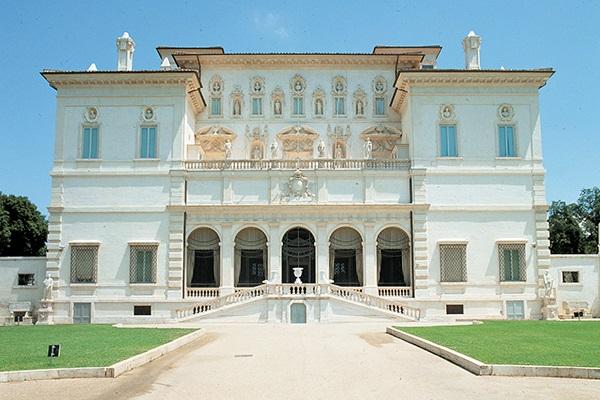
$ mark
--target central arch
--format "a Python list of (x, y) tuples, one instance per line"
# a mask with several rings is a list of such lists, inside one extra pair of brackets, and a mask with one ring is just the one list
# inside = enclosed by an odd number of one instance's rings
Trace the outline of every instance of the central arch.
[(330, 236), (329, 243), (330, 276), (336, 285), (345, 286), (362, 286), (363, 280), (362, 236), (354, 229), (349, 227), (342, 227), (335, 230)]
[(287, 231), (283, 237), (282, 242), (282, 283), (292, 283), (296, 280), (293, 268), (299, 267), (303, 268), (301, 277), (302, 283), (315, 283), (315, 239), (311, 232), (306, 229), (300, 227), (296, 227)]

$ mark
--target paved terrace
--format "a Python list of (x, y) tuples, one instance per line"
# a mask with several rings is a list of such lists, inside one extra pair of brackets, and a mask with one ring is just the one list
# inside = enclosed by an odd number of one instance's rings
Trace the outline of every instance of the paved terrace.
[(338, 324), (290, 325), (270, 324), (205, 326), (207, 333), (197, 341), (152, 363), (114, 379), (80, 379), (0, 384), (0, 399), (115, 399), (177, 399), (329, 399), (333, 398), (354, 399), (500, 399), (545, 399), (587, 399), (598, 398), (600, 391), (600, 381), (547, 378), (477, 377), (444, 360), (384, 333), (386, 323)]

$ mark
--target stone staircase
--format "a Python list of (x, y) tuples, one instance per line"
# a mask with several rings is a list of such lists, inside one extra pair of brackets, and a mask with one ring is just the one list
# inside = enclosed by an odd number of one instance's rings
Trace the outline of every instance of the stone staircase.
[(228, 308), (245, 304), (267, 298), (315, 299), (320, 298), (329, 298), (368, 308), (394, 318), (401, 318), (412, 321), (418, 321), (420, 317), (420, 310), (401, 301), (393, 300), (382, 297), (363, 293), (361, 289), (344, 287), (331, 284), (263, 284), (255, 287), (238, 289), (233, 293), (204, 300), (177, 310), (175, 317), (178, 322), (182, 322), (205, 315), (209, 315)]

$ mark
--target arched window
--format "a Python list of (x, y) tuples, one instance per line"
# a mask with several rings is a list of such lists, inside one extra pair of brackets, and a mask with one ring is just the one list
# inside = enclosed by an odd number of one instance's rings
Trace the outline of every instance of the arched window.
[(345, 286), (362, 286), (363, 282), (362, 238), (358, 232), (352, 228), (347, 227), (343, 227), (335, 230), (332, 234), (329, 241), (330, 245), (329, 251), (330, 271), (330, 277), (336, 285)]
[(408, 235), (404, 231), (399, 228), (392, 227), (384, 229), (378, 236), (377, 243), (378, 286), (410, 286), (411, 270), (410, 243)]
[(216, 232), (209, 228), (198, 228), (189, 235), (187, 242), (187, 272), (186, 281), (187, 287), (219, 287), (220, 283), (220, 240)]
[(294, 268), (302, 268), (301, 281), (304, 283), (315, 283), (315, 240), (312, 234), (304, 228), (296, 227), (287, 231), (282, 240), (282, 283), (292, 283), (295, 281), (294, 272)]
[(267, 239), (264, 233), (260, 230), (256, 228), (245, 228), (236, 235), (235, 242), (234, 281), (235, 287), (248, 287), (260, 285), (268, 277), (268, 269), (267, 265), (268, 255)]

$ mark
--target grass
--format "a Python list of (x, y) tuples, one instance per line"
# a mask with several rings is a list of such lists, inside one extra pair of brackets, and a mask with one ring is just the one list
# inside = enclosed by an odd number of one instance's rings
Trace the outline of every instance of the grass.
[[(55, 325), (53, 326), (14, 326), (0, 327), (0, 371), (54, 368), (87, 367), (102, 367), (110, 365), (168, 342), (193, 331), (192, 329), (115, 328), (109, 325)], [(50, 362), (47, 356), (47, 352), (49, 344), (61, 344), (60, 357)]]
[(488, 364), (542, 365), (561, 366), (600, 367), (600, 322), (518, 321), (489, 321), (479, 325), (419, 327), (397, 327), (398, 329), (452, 349)]

